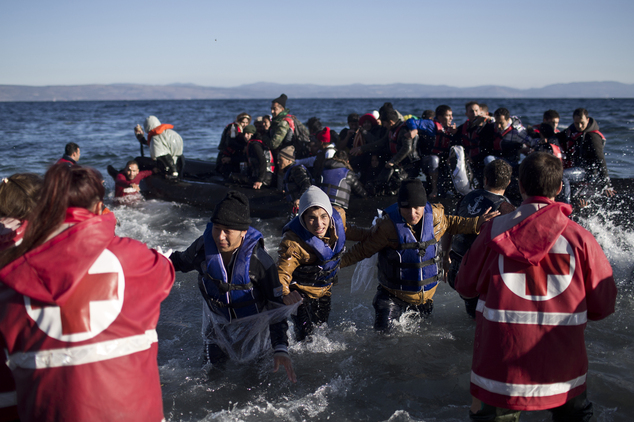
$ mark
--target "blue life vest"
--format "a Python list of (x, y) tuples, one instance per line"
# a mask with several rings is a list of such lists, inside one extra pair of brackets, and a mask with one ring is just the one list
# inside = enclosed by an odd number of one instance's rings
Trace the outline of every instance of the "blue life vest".
[(332, 204), (347, 209), (349, 204), (351, 193), (351, 188), (347, 181), (346, 176), (350, 170), (345, 167), (338, 168), (324, 169), (322, 173), (322, 182), (320, 187), (328, 196)]
[(312, 234), (305, 228), (301, 225), (300, 216), (296, 217), (287, 224), (283, 229), (283, 233), (290, 230), (297, 234), (300, 238), (313, 249), (317, 256), (317, 260), (314, 264), (308, 265), (301, 265), (295, 269), (292, 275), (294, 281), (302, 285), (318, 287), (326, 287), (337, 282), (341, 256), (345, 251), (345, 231), (341, 217), (337, 211), (333, 211), (334, 228), (338, 238), (333, 250), (322, 240)]
[(388, 288), (393, 289), (418, 292), (430, 290), (438, 284), (439, 274), (438, 262), (439, 264), (437, 241), (434, 236), (433, 211), (431, 206), (428, 202), (425, 206), (420, 239), (416, 239), (405, 221), (400, 214), (398, 204), (394, 204), (385, 210), (398, 231), (399, 249), (387, 247), (381, 250), (378, 258), (379, 280), (381, 284)]
[(206, 301), (212, 311), (222, 313), (229, 321), (233, 318), (232, 309), (236, 318), (240, 318), (259, 313), (258, 303), (262, 302), (250, 279), (249, 273), (251, 258), (255, 248), (262, 240), (262, 234), (254, 228), (249, 227), (242, 244), (234, 255), (232, 266), (234, 270), (230, 280), (212, 235), (213, 223), (209, 222), (203, 236), (207, 268), (207, 272), (202, 278), (199, 286)]

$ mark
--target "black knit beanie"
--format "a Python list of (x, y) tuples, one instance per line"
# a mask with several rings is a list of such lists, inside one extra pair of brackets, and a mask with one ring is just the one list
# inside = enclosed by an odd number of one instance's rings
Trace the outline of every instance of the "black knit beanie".
[(286, 108), (286, 102), (288, 98), (287, 97), (285, 94), (281, 94), (280, 96), (272, 101), (273, 102), (280, 104), (282, 107)]
[(229, 191), (223, 200), (216, 205), (211, 220), (214, 224), (219, 224), (233, 230), (239, 230), (243, 231), (248, 230), (251, 223), (249, 202), (247, 197), (243, 194), (237, 191)]
[(402, 182), (398, 194), (398, 206), (401, 208), (405, 208), (425, 206), (427, 202), (426, 192), (423, 183), (418, 179), (407, 179)]

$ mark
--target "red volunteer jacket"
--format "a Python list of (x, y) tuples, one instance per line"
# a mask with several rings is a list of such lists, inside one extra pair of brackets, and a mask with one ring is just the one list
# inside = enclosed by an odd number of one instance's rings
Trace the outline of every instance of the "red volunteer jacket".
[(75, 224), (50, 240), (9, 264), (0, 272), (0, 332), (6, 343), (8, 362), (15, 378), (19, 416), (22, 421), (84, 420), (97, 421), (159, 421), (163, 419), (162, 401), (157, 360), (157, 336), (155, 330), (159, 316), (160, 304), (168, 294), (175, 278), (172, 263), (157, 252), (132, 239), (115, 237), (114, 232), (116, 221), (113, 213), (97, 216), (84, 209), (72, 208), (67, 211), (67, 221)]
[(584, 336), (587, 320), (600, 320), (614, 312), (616, 288), (611, 267), (601, 248), (590, 233), (568, 218), (572, 207), (544, 198), (528, 198), (515, 212), (498, 217), (486, 225), (463, 260), (456, 281), (456, 290), (465, 297), (479, 296), (471, 378), (471, 394), (489, 405), (518, 410), (538, 410), (554, 408), (585, 391), (588, 366)]
[(152, 175), (152, 170), (143, 170), (138, 173), (136, 177), (132, 180), (128, 180), (125, 175), (126, 174), (120, 173), (118, 174), (115, 182), (115, 197), (117, 198), (137, 194), (138, 192), (131, 188), (130, 189), (131, 184), (139, 184), (141, 180)]
[[(17, 398), (15, 388), (15, 383), (11, 371), (4, 362), (2, 357), (0, 364), (0, 422), (5, 422), (18, 420), (17, 403)], [(9, 218), (0, 218), (0, 251), (13, 246), (22, 239), (27, 225), (26, 220), (16, 227), (19, 222), (18, 220)], [(4, 351), (6, 347), (3, 339), (0, 335), (0, 354), (4, 357)], [(10, 227), (14, 227), (13, 229), (5, 227), (5, 224)]]

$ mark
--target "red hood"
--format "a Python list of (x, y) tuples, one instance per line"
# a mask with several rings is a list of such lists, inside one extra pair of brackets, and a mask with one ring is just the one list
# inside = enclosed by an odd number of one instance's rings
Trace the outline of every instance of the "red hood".
[(116, 224), (115, 216), (111, 213), (99, 216), (93, 214), (86, 210), (76, 210), (74, 216), (82, 220), (53, 238), (9, 264), (0, 271), (0, 281), (17, 292), (41, 302), (63, 306), (76, 286), (99, 256), (114, 238), (114, 231)]
[[(572, 211), (572, 206), (541, 197), (532, 197), (523, 202), (521, 207), (513, 213), (494, 219), (492, 223), (486, 226), (484, 234), (490, 239), (488, 245), (495, 251), (516, 261), (537, 265), (551, 248), (570, 222), (568, 217)], [(537, 209), (535, 204), (547, 204), (547, 206)], [(491, 239), (493, 233), (500, 233), (501, 228), (505, 231)], [(522, 214), (529, 215), (522, 220)], [(512, 223), (521, 219), (516, 225)]]

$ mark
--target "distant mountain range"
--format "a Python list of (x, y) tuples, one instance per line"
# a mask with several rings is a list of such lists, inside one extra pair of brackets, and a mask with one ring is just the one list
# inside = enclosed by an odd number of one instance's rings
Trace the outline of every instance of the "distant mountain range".
[(150, 85), (130, 84), (45, 86), (0, 85), (0, 101), (86, 101), (109, 100), (173, 100), (206, 99), (273, 99), (284, 93), (291, 98), (458, 98), (634, 98), (634, 84), (607, 82), (581, 82), (549, 85), (542, 88), (518, 89), (508, 87), (491, 85), (463, 88), (440, 85), (408, 84), (369, 85), (357, 84), (334, 86), (307, 84), (295, 84), (257, 83), (228, 88), (199, 86), (191, 84)]

